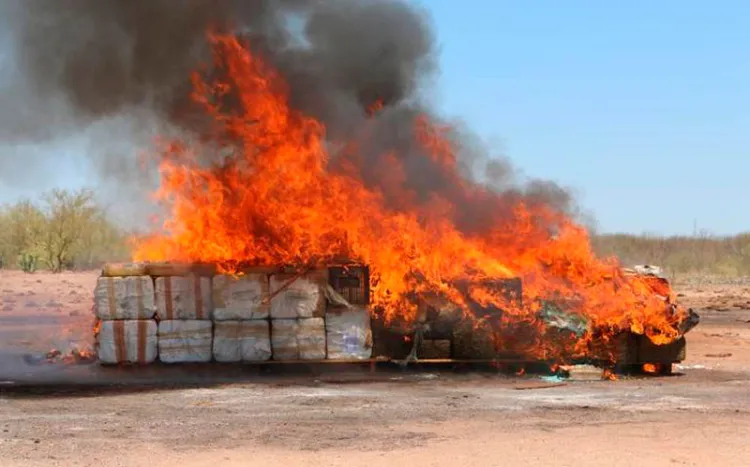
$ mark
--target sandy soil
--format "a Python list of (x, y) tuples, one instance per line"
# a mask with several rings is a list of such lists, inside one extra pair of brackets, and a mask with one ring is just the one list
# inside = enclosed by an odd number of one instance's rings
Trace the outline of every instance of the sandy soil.
[[(24, 275), (0, 270), (0, 466), (36, 466), (290, 466), (441, 466), (545, 465), (572, 466), (750, 465), (750, 310), (736, 306), (699, 309), (703, 322), (688, 335), (688, 360), (678, 368), (679, 374), (669, 378), (626, 378), (613, 382), (599, 380), (598, 374), (581, 371), (562, 384), (550, 384), (539, 377), (519, 378), (485, 374), (375, 372), (322, 373), (285, 376), (245, 374), (210, 384), (195, 370), (185, 377), (195, 383), (166, 388), (133, 387), (50, 392), (3, 390), (3, 380), (21, 377), (89, 381), (93, 378), (134, 379), (133, 374), (99, 373), (89, 366), (22, 366), (21, 353), (85, 342), (90, 330), (90, 294), (96, 277), (93, 273)], [(749, 283), (736, 283), (686, 284), (677, 289), (686, 303), (703, 308), (715, 303), (750, 301)]]

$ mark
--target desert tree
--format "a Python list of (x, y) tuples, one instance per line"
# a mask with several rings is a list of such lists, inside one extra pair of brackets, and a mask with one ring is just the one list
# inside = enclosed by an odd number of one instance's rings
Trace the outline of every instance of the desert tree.
[(55, 189), (43, 196), (43, 209), (46, 216), (46, 223), (41, 243), (44, 254), (44, 260), (51, 271), (60, 272), (73, 263), (76, 254), (80, 251), (85, 238), (89, 235), (99, 216), (99, 210), (94, 200), (94, 195), (92, 191), (85, 189), (74, 191)]
[(43, 212), (29, 200), (22, 200), (0, 209), (0, 260), (5, 265), (12, 265), (21, 255), (38, 255), (37, 250), (40, 238), (44, 231), (46, 220)]

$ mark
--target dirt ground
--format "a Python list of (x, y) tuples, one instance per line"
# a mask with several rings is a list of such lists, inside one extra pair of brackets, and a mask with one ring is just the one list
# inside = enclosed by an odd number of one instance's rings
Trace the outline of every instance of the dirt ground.
[(688, 335), (688, 357), (675, 376), (600, 381), (598, 372), (579, 371), (562, 383), (551, 383), (538, 376), (510, 377), (484, 373), (369, 371), (306, 373), (285, 376), (247, 373), (214, 378), (199, 371), (172, 370), (170, 378), (180, 375), (192, 383), (155, 388), (140, 384), (118, 389), (80, 388), (54, 392), (12, 390), (19, 380), (86, 384), (107, 379), (136, 381), (154, 376), (145, 371), (141, 376), (116, 370), (102, 372), (97, 365), (31, 365), (23, 354), (84, 344), (90, 333), (94, 273), (42, 274), (27, 275), (0, 270), (0, 465), (5, 467), (48, 466), (130, 466), (179, 465), (183, 467), (214, 466), (410, 466), (630, 466), (694, 465), (745, 466), (750, 464), (750, 281), (702, 281), (677, 284), (680, 299), (701, 314), (701, 324)]

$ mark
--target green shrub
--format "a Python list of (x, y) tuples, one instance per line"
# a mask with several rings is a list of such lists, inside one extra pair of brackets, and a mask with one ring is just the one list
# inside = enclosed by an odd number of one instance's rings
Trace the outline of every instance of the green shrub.
[(26, 273), (34, 273), (37, 269), (38, 263), (38, 259), (35, 255), (28, 253), (24, 253), (20, 255), (18, 263), (22, 271)]

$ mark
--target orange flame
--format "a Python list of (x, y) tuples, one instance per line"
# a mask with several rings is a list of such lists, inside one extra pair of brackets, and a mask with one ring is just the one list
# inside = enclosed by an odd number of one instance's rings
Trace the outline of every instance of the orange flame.
[(367, 109), (367, 115), (371, 117), (375, 115), (379, 112), (384, 108), (384, 103), (382, 100), (378, 99), (370, 105)]
[[(475, 233), (465, 233), (453, 221), (460, 207), (437, 195), (427, 202), (417, 201), (414, 193), (404, 184), (404, 165), (395, 154), (384, 156), (389, 166), (374, 168), (389, 191), (398, 193), (396, 208), (383, 190), (368, 188), (357, 169), (365, 162), (357, 153), (357, 140), (329, 145), (324, 124), (289, 107), (287, 86), (280, 74), (232, 36), (212, 36), (216, 63), (224, 72), (225, 79), (194, 77), (194, 98), (215, 122), (210, 143), (175, 140), (163, 145), (159, 153), (161, 185), (155, 196), (169, 211), (162, 230), (137, 244), (135, 261), (177, 261), (217, 263), (223, 272), (233, 272), (245, 265), (294, 265), (305, 267), (351, 259), (370, 265), (372, 273), (372, 302), (388, 320), (413, 321), (418, 311), (412, 296), (437, 292), (469, 314), (471, 301), (505, 310), (500, 326), (519, 331), (498, 344), (547, 358), (586, 354), (589, 336), (574, 336), (572, 344), (549, 344), (546, 325), (538, 318), (540, 300), (565, 301), (576, 315), (585, 318), (593, 328), (646, 334), (656, 343), (672, 342), (677, 336), (675, 325), (680, 319), (642, 278), (625, 276), (614, 259), (599, 259), (593, 254), (586, 230), (552, 208), (508, 199), (461, 176), (454, 146), (443, 129), (422, 115), (415, 124), (415, 141), (424, 149), (462, 199), (485, 206), (486, 227)], [(481, 281), (519, 276), (523, 281), (523, 308), (492, 290)], [(230, 112), (220, 104), (230, 91), (242, 110)], [(222, 161), (206, 164), (202, 158), (206, 151), (218, 151)], [(460, 281), (474, 283), (467, 294), (455, 285)], [(377, 102), (364, 112), (373, 116), (383, 105)], [(332, 147), (345, 148), (334, 153)]]

